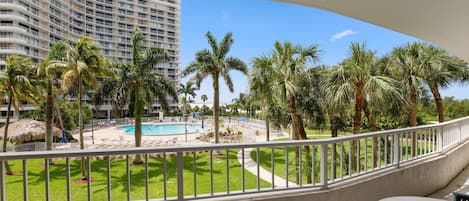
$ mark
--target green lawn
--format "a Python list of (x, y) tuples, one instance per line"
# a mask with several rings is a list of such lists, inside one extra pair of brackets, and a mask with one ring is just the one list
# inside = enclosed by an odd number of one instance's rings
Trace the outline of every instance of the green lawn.
[[(28, 180), (30, 200), (44, 200), (45, 191), (44, 178), (44, 169), (43, 160), (30, 160), (28, 163)], [(53, 161), (57, 164), (50, 166), (51, 184), (50, 183), (51, 195), (51, 200), (61, 201), (66, 199), (65, 160), (58, 159)], [(111, 161), (111, 170), (112, 200), (126, 200), (126, 177), (125, 160), (121, 159), (115, 159)], [(92, 183), (92, 200), (107, 200), (106, 160), (93, 160), (91, 164), (92, 168), (91, 177), (97, 180)], [(150, 176), (149, 187), (150, 198), (159, 198), (163, 197), (163, 159), (159, 158), (149, 158), (149, 172)], [(23, 196), (22, 177), (22, 168), (21, 161), (11, 161), (10, 164), (15, 175), (6, 177), (6, 190), (7, 200), (22, 200)], [(209, 153), (202, 153), (197, 155), (196, 171), (197, 175), (197, 194), (205, 194), (210, 193), (210, 178)], [(131, 177), (131, 200), (145, 199), (145, 178), (144, 165), (130, 165)], [(215, 192), (226, 192), (226, 155), (213, 158), (214, 188)], [(242, 169), (236, 158), (237, 150), (230, 150), (229, 155), (230, 187), (230, 191), (242, 190)], [(167, 164), (168, 176), (167, 183), (167, 189), (168, 197), (175, 197), (177, 193), (176, 168), (176, 157), (167, 157)], [(184, 156), (184, 195), (193, 195), (193, 156)], [(72, 181), (72, 200), (86, 200), (87, 190), (87, 184), (74, 184)], [(81, 179), (79, 159), (71, 161), (71, 176), (73, 181)], [(246, 189), (252, 189), (256, 188), (257, 177), (246, 171)], [(261, 187), (267, 187), (270, 185), (266, 182), (261, 180)]]
[[(323, 138), (329, 138), (330, 136), (331, 131), (328, 129), (321, 129), (323, 130), (317, 129), (311, 129), (305, 128), (305, 130), (306, 134), (307, 132), (308, 138), (314, 139)], [(351, 133), (353, 132), (344, 131), (339, 131), (339, 136), (344, 136), (353, 134)], [(284, 127), (283, 132), (288, 133), (290, 132), (290, 128), (285, 128)]]
[[(366, 157), (365, 156), (365, 139), (360, 140), (360, 171), (369, 170), (373, 167), (372, 160), (372, 140), (371, 138), (366, 141), (367, 149)], [(286, 174), (285, 147), (274, 148), (274, 171), (276, 175), (285, 178)], [(295, 147), (288, 147), (288, 179), (292, 182), (296, 182), (296, 172)], [(267, 170), (271, 171), (272, 167), (271, 156), (272, 152), (272, 148), (262, 148), (260, 151), (260, 165)], [(312, 152), (316, 155), (314, 157), (314, 176), (316, 182), (319, 182), (320, 146), (315, 146)], [(348, 171), (348, 166), (349, 142), (347, 141), (343, 143), (343, 162), (342, 171), (345, 176)], [(339, 154), (341, 150), (340, 144), (336, 144), (336, 158), (335, 162), (336, 168), (335, 167), (336, 177), (340, 177), (340, 159)], [(410, 158), (411, 151), (410, 146), (411, 142), (408, 140), (408, 144), (404, 143), (402, 149), (403, 159)], [(303, 172), (312, 171), (313, 164), (306, 165), (306, 158), (311, 156), (307, 156), (304, 151), (302, 154)], [(331, 169), (330, 171), (332, 154), (332, 145), (329, 145), (328, 150), (328, 179), (332, 178)], [(385, 165), (384, 156), (384, 140), (380, 146), (381, 149), (380, 154), (380, 165)], [(388, 142), (388, 150), (387, 163), (391, 162), (390, 154), (391, 148), (389, 147), (392, 143)], [(251, 154), (251, 158), (256, 161), (257, 153), (255, 149)], [(303, 173), (302, 182), (306, 184), (306, 174)], [(356, 168), (352, 167), (351, 172), (356, 174)], [(420, 148), (425, 142), (418, 142)], [(351, 158), (355, 164), (356, 158)], [(356, 149), (354, 149), (352, 153), (356, 153)], [(420, 153), (419, 149), (416, 153)], [(367, 162), (365, 164), (365, 157)]]

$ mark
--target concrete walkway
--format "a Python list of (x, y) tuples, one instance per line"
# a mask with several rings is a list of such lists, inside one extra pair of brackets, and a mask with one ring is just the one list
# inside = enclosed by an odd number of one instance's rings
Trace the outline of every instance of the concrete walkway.
[[(251, 157), (251, 152), (254, 150), (251, 148), (247, 149), (246, 148), (244, 152), (245, 164), (245, 169), (255, 175), (257, 175), (257, 164)], [(272, 176), (271, 172), (259, 166), (259, 175), (262, 180), (264, 180), (269, 183), (272, 183)], [(286, 187), (286, 180), (278, 176), (274, 175), (274, 183), (276, 187)], [(242, 151), (240, 150), (237, 155), (238, 160), (241, 165), (242, 163)], [(296, 184), (291, 182), (288, 182), (289, 187), (296, 186)]]
[(455, 192), (469, 194), (469, 166), (468, 166), (458, 175), (457, 175), (455, 179), (445, 188), (440, 190), (429, 196), (429, 197), (447, 200), (450, 201), (454, 201), (452, 193)]

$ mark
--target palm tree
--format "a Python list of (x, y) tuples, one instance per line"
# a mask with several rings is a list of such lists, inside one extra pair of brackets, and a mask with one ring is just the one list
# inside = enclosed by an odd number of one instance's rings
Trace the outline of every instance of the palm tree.
[(321, 66), (316, 66), (316, 67), (308, 69), (300, 79), (301, 85), (298, 86), (297, 91), (297, 104), (299, 113), (301, 113), (305, 120), (315, 124), (318, 127), (322, 126), (326, 120), (326, 110), (324, 106), (323, 100), (324, 96), (323, 90), (321, 89), (322, 83), (325, 78), (325, 67)]
[[(298, 86), (301, 85), (299, 79), (305, 71), (306, 67), (308, 63), (317, 61), (319, 52), (317, 44), (311, 45), (307, 47), (304, 47), (300, 45), (294, 45), (289, 42), (282, 42), (276, 41), (274, 45), (274, 50), (271, 57), (274, 71), (274, 76), (271, 78), (274, 79), (274, 87), (279, 95), (275, 95), (280, 99), (280, 102), (287, 104), (291, 119), (293, 128), (293, 140), (302, 140), (307, 138), (302, 117), (298, 114), (296, 98), (298, 90)], [(306, 158), (306, 166), (311, 168), (310, 146), (304, 146), (304, 150)], [(299, 167), (299, 159), (300, 148), (298, 147), (295, 152), (296, 160), (296, 167)], [(307, 182), (312, 184), (312, 177), (310, 173), (307, 174)], [(297, 171), (296, 178), (296, 182), (299, 183), (300, 178)]]
[[(46, 150), (52, 150), (52, 128), (53, 110), (56, 100), (57, 89), (55, 86), (58, 81), (57, 73), (66, 66), (66, 62), (61, 61), (65, 58), (65, 51), (67, 46), (65, 41), (61, 41), (53, 45), (47, 59), (42, 61), (38, 66), (38, 75), (45, 78), (43, 85), (45, 89), (46, 93), (45, 120), (46, 118), (46, 133), (45, 137), (46, 145)], [(59, 111), (57, 107), (57, 111)]]
[[(325, 100), (330, 104), (329, 108), (342, 108), (353, 100), (354, 106), (353, 134), (360, 134), (362, 112), (364, 112), (370, 126), (373, 131), (378, 131), (374, 118), (371, 114), (369, 105), (384, 106), (389, 99), (401, 99), (400, 91), (395, 86), (395, 81), (389, 77), (378, 75), (375, 73), (376, 59), (373, 52), (366, 49), (365, 44), (356, 43), (352, 43), (350, 47), (350, 57), (333, 70), (323, 86), (325, 89)], [(377, 146), (375, 146), (373, 157), (377, 156)], [(372, 142), (376, 145), (377, 142), (374, 138)]]
[(192, 79), (199, 88), (201, 83), (206, 77), (211, 76), (213, 80), (214, 98), (213, 106), (214, 114), (215, 143), (219, 143), (219, 80), (221, 76), (224, 79), (230, 91), (233, 92), (233, 83), (229, 73), (232, 70), (236, 70), (242, 72), (243, 74), (247, 74), (247, 67), (245, 63), (239, 59), (234, 57), (226, 57), (234, 41), (232, 37), (232, 33), (227, 33), (219, 44), (216, 39), (210, 32), (206, 32), (206, 37), (211, 48), (211, 50), (205, 49), (196, 53), (195, 60), (182, 72), (183, 76), (186, 76), (190, 74), (195, 73)]
[(317, 45), (312, 45), (307, 47), (303, 47), (300, 45), (294, 45), (289, 42), (282, 42), (277, 41), (274, 45), (274, 51), (272, 54), (272, 62), (274, 66), (274, 72), (275, 74), (273, 78), (277, 89), (278, 89), (280, 99), (284, 102), (288, 104), (293, 126), (294, 134), (294, 139), (298, 140), (301, 139), (307, 139), (306, 134), (301, 116), (297, 112), (296, 98), (297, 86), (302, 83), (297, 82), (305, 71), (306, 65), (310, 62), (314, 62), (318, 60), (318, 55), (319, 51)]
[[(183, 95), (183, 101), (182, 99), (183, 107), (183, 116), (185, 123), (185, 140), (187, 143), (187, 120), (186, 107), (188, 103), (188, 97), (190, 100), (190, 96), (195, 97), (195, 90), (197, 90), (197, 89), (194, 85), (194, 83), (189, 81), (189, 82), (186, 83), (186, 85), (182, 84), (179, 85), (178, 93)], [(189, 98), (188, 96), (189, 94)]]
[(103, 79), (103, 80), (99, 89), (95, 92), (93, 97), (93, 101), (96, 106), (106, 104), (108, 105), (107, 110), (107, 120), (111, 121), (112, 113), (111, 115), (113, 105), (118, 105), (117, 101), (116, 100), (118, 99), (113, 98), (116, 94), (116, 89), (115, 87), (117, 83), (117, 79), (108, 78), (107, 79)]
[(445, 50), (439, 48), (432, 45), (427, 45), (423, 48), (425, 48), (425, 57), (426, 65), (423, 78), (430, 90), (434, 98), (438, 113), (438, 118), (439, 122), (444, 122), (444, 108), (442, 99), (440, 93), (440, 87), (444, 88), (449, 86), (453, 81), (467, 80), (469, 77), (469, 68), (465, 62), (455, 57), (450, 56)]
[(262, 107), (263, 112), (265, 120), (266, 128), (266, 140), (269, 141), (270, 139), (270, 121), (268, 113), (274, 101), (272, 94), (274, 93), (273, 86), (274, 83), (272, 79), (274, 72), (272, 61), (269, 57), (265, 56), (257, 57), (252, 60), (252, 64), (253, 68), (250, 74), (249, 79), (249, 87), (251, 96), (253, 99), (257, 99)]
[[(10, 120), (10, 114), (13, 106), (16, 113), (19, 114), (19, 108), (24, 100), (30, 103), (36, 103), (36, 99), (38, 90), (35, 87), (31, 78), (34, 73), (35, 69), (33, 69), (32, 63), (30, 59), (25, 57), (17, 56), (11, 56), (6, 59), (6, 69), (0, 72), (0, 94), (3, 98), (6, 96), (8, 100), (8, 104), (6, 114), (5, 128), (3, 136), (3, 152), (7, 152), (7, 143), (8, 131)], [(7, 174), (11, 175), (12, 173), (7, 163), (6, 162), (7, 170)]]
[[(408, 115), (410, 126), (417, 126), (417, 118), (418, 98), (420, 90), (425, 82), (425, 70), (431, 70), (427, 64), (430, 63), (429, 58), (426, 54), (425, 45), (419, 42), (409, 43), (405, 46), (395, 48), (391, 53), (389, 63), (391, 64), (383, 71), (391, 77), (399, 81), (399, 85), (403, 92), (407, 97), (410, 103)], [(416, 132), (412, 132), (412, 148), (411, 152), (414, 157), (416, 154), (417, 136)]]
[(249, 112), (249, 106), (248, 95), (244, 93), (239, 93), (239, 94), (238, 98), (236, 98), (232, 99), (233, 104), (234, 104), (240, 109), (244, 109), (244, 112), (245, 110), (247, 115)]
[[(156, 97), (164, 110), (167, 110), (168, 106), (167, 95), (177, 101), (177, 91), (173, 82), (164, 76), (155, 71), (154, 66), (160, 63), (167, 61), (168, 57), (164, 50), (159, 48), (145, 48), (144, 43), (145, 39), (142, 33), (136, 29), (133, 33), (131, 39), (131, 49), (132, 59), (130, 63), (118, 65), (120, 79), (117, 85), (117, 89), (120, 98), (125, 100), (131, 104), (133, 104), (135, 121), (135, 143), (136, 147), (141, 147), (142, 129), (142, 117), (145, 111), (145, 106), (150, 109)], [(135, 164), (139, 164), (143, 163), (140, 154), (137, 154), (133, 162)]]
[(385, 69), (385, 73), (391, 77), (399, 81), (401, 90), (403, 88), (404, 93), (408, 95), (410, 101), (409, 116), (409, 122), (411, 126), (417, 126), (417, 105), (419, 88), (422, 87), (425, 82), (424, 78), (425, 70), (431, 70), (424, 64), (427, 63), (426, 59), (430, 58), (425, 56), (425, 49), (423, 43), (415, 42), (417, 43), (410, 43), (405, 46), (395, 48), (391, 54), (391, 58), (390, 65)]
[[(80, 149), (84, 149), (83, 128), (83, 113), (82, 109), (83, 105), (83, 101), (84, 85), (85, 85), (91, 88), (97, 89), (98, 86), (97, 81), (97, 76), (113, 76), (113, 74), (104, 67), (106, 64), (105, 58), (99, 53), (99, 48), (92, 39), (82, 36), (73, 44), (66, 44), (69, 46), (66, 48), (65, 55), (66, 68), (62, 73), (62, 88), (66, 91), (70, 89), (73, 85), (78, 84), (78, 104), (79, 102), (78, 120), (80, 140)], [(84, 180), (88, 179), (84, 158), (82, 158), (81, 168), (82, 174), (82, 179)]]
[[(129, 112), (133, 111), (134, 104), (133, 99), (134, 95), (130, 94), (133, 91), (129, 91), (125, 84), (132, 82), (131, 65), (121, 64), (112, 64), (111, 68), (117, 76), (111, 84), (113, 85), (112, 90), (109, 95), (112, 100), (114, 104), (120, 111), (120, 117), (124, 117), (124, 111), (126, 108)], [(108, 81), (105, 81), (105, 85), (106, 83)]]
[(205, 103), (207, 99), (208, 101), (208, 98), (206, 94), (202, 94), (204, 95), (201, 95), (201, 99), (203, 102), (203, 111), (205, 114), (205, 106), (206, 108)]

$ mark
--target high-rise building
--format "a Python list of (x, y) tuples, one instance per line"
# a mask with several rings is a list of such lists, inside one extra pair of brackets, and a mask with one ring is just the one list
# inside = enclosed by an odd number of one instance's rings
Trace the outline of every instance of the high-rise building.
[[(172, 80), (178, 82), (179, 49), (180, 9), (180, 0), (0, 0), (0, 67), (5, 66), (5, 58), (12, 55), (30, 56), (36, 62), (46, 57), (51, 46), (57, 41), (67, 39), (76, 39), (82, 35), (92, 38), (100, 45), (102, 54), (112, 61), (117, 62), (125, 62), (130, 61), (131, 52), (130, 47), (131, 35), (134, 29), (138, 28), (146, 37), (146, 46), (151, 47), (159, 47), (165, 49), (170, 56), (170, 62), (155, 66), (155, 70), (165, 75)], [(1, 116), (7, 115), (3, 106)], [(26, 105), (23, 110), (34, 109)]]

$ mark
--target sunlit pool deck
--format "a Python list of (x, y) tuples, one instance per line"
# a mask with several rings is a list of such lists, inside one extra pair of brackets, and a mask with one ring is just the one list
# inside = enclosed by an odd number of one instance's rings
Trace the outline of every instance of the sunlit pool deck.
[[(101, 149), (124, 148), (128, 148), (135, 147), (135, 139), (133, 133), (126, 133), (126, 130), (122, 127), (134, 125), (130, 123), (128, 124), (121, 124), (109, 127), (101, 128), (94, 129), (96, 130), (84, 132), (85, 146), (88, 149)], [(175, 146), (187, 144), (209, 144), (211, 141), (204, 141), (197, 139), (200, 136), (212, 131), (211, 125), (211, 121), (204, 121), (204, 129), (189, 130), (187, 137), (187, 143), (185, 132), (176, 134), (172, 133), (153, 135), (142, 135), (142, 146), (147, 147), (170, 146)], [(221, 130), (226, 130), (227, 127), (230, 127), (236, 131), (242, 131), (244, 134), (243, 139), (247, 138), (251, 141), (265, 141), (264, 129), (259, 127), (258, 125), (254, 125), (244, 122), (239, 123), (232, 121), (234, 122), (224, 124)], [(184, 122), (177, 121), (173, 122), (163, 122), (154, 121), (142, 123), (142, 125), (184, 125)], [(188, 125), (197, 126), (201, 127), (202, 121), (193, 119), (187, 122)], [(73, 149), (79, 147), (78, 142), (70, 145), (64, 145), (62, 149)], [(77, 133), (73, 134), (74, 139), (79, 139), (79, 134)], [(259, 135), (255, 135), (256, 131), (257, 131)]]

